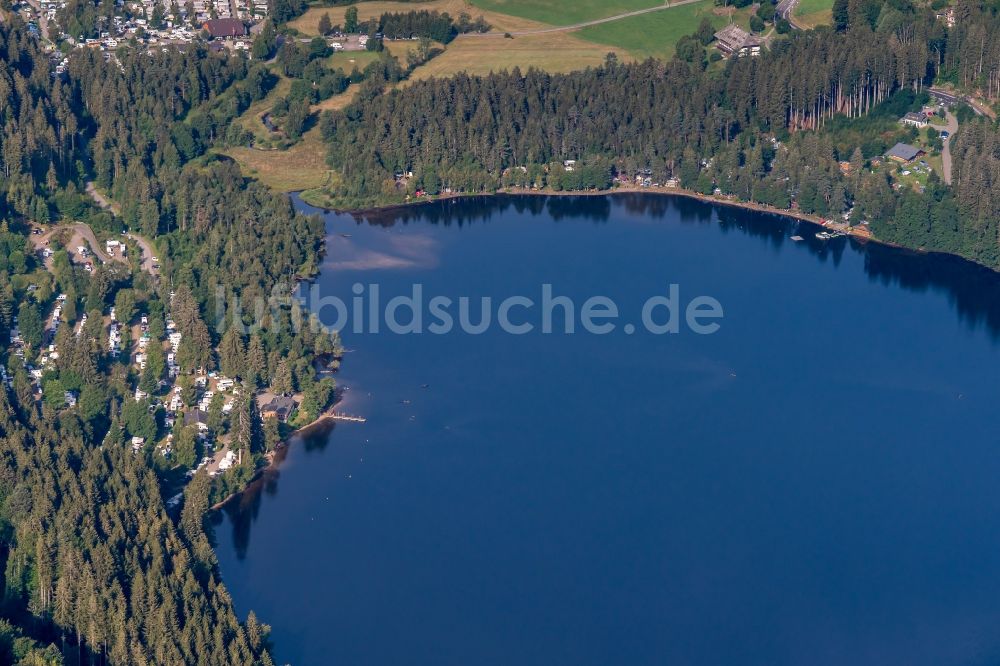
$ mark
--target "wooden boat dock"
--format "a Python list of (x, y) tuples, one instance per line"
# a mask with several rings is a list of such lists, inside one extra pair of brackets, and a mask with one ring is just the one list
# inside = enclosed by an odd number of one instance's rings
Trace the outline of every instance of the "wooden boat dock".
[(334, 412), (328, 417), (334, 420), (359, 423), (366, 423), (366, 417), (337, 412)]

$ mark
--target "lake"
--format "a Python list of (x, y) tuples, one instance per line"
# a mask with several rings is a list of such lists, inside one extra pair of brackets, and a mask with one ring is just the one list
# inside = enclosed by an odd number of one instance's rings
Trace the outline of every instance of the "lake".
[[(448, 201), (360, 217), (328, 213), (327, 255), (315, 288), (350, 303), (353, 287), (377, 284), (383, 302), (420, 286), (426, 295), (540, 299), (542, 284), (578, 305), (599, 294), (613, 300), (622, 315), (614, 332), (566, 334), (557, 316), (555, 332), (515, 335), (492, 326), (482, 333), (342, 333), (347, 350), (338, 384), (347, 388), (342, 410), (367, 417), (367, 424), (329, 423), (294, 442), (280, 468), (217, 518), (216, 539), (223, 577), (242, 617), (251, 609), (272, 626), (277, 663), (354, 665), (865, 664), (986, 664), (1000, 660), (1000, 442), (997, 437), (1000, 285), (996, 275), (951, 257), (921, 255), (843, 238), (821, 242), (807, 223), (674, 197), (635, 194), (607, 197), (495, 197)], [(715, 298), (725, 312), (713, 334), (626, 332), (650, 297), (666, 294), (673, 283), (684, 305), (700, 295)], [(539, 309), (513, 308), (509, 317), (523, 324)]]

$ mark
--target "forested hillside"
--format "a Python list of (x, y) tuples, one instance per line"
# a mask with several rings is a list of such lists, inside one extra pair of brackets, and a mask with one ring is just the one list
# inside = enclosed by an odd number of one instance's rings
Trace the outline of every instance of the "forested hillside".
[[(217, 575), (215, 559), (203, 522), (209, 505), (251, 476), (275, 437), (261, 430), (250, 395), (273, 380), (313, 396), (313, 351), (330, 353), (331, 341), (309, 329), (293, 329), (288, 308), (249, 338), (235, 325), (240, 313), (224, 309), (237, 298), (267, 296), (315, 273), (324, 230), (318, 220), (296, 215), (287, 199), (243, 178), (233, 162), (203, 157), (209, 146), (226, 141), (232, 119), (269, 90), (268, 74), (242, 58), (211, 54), (203, 48), (157, 52), (122, 51), (110, 62), (91, 50), (76, 50), (69, 59), (68, 76), (53, 76), (49, 58), (16, 18), (0, 26), (0, 339), (18, 329), (26, 354), (0, 350), (0, 362), (10, 387), (0, 383), (0, 569), (5, 573), (0, 618), (0, 663), (51, 664), (269, 664), (267, 629), (252, 616), (241, 624)], [(186, 337), (177, 354), (181, 373), (221, 365), (247, 389), (225, 423), (216, 418), (214, 427), (229, 429), (245, 463), (213, 482), (202, 472), (187, 485), (181, 511), (169, 516), (163, 494), (172, 476), (160, 453), (127, 445), (131, 437), (162, 438), (162, 414), (134, 385), (152, 394), (166, 377), (162, 356), (152, 352), (143, 372), (108, 353), (106, 312), (114, 305), (124, 322), (148, 312), (149, 328), (162, 336), (165, 320), (173, 318)], [(64, 219), (86, 222), (96, 233), (117, 235), (122, 225), (155, 241), (165, 251), (155, 276), (138, 263), (106, 263), (89, 272), (58, 248), (45, 268), (32, 247), (29, 225)], [(176, 428), (174, 462), (182, 471), (198, 460), (196, 440), (181, 423)], [(90, 181), (122, 204), (120, 219), (101, 209), (83, 192)], [(28, 370), (47, 338), (60, 350), (38, 378)], [(208, 326), (218, 311), (230, 315)], [(58, 317), (45, 321), (55, 305)]]
[(1000, 179), (1000, 132), (995, 125), (980, 120), (966, 127), (956, 139), (953, 149), (955, 156), (955, 194), (963, 225), (962, 236), (968, 247), (963, 249), (973, 253), (985, 263), (996, 266), (1000, 263)]
[[(868, 221), (878, 237), (908, 245), (961, 253), (993, 267), (1000, 267), (997, 235), (986, 233), (967, 206), (955, 206), (954, 191), (932, 175), (921, 195), (894, 188), (884, 171), (867, 168), (899, 138), (905, 138), (895, 120), (927, 98), (923, 91), (935, 78), (978, 84), (990, 92), (1000, 64), (996, 41), (984, 38), (998, 24), (995, 9), (965, 2), (958, 10), (958, 25), (951, 30), (930, 11), (903, 0), (884, 4), (872, 1), (850, 2), (840, 30), (799, 31), (758, 57), (731, 59), (720, 69), (708, 67), (703, 55), (623, 65), (610, 58), (604, 67), (560, 75), (531, 71), (423, 81), (382, 95), (368, 96), (343, 111), (326, 114), (322, 123), (331, 165), (344, 175), (336, 195), (358, 206), (399, 194), (398, 173), (414, 172), (406, 190), (480, 192), (507, 185), (574, 189), (601, 188), (647, 175), (659, 183), (673, 177), (689, 188), (832, 217), (854, 208), (854, 219)], [(985, 125), (961, 139), (960, 150), (971, 142), (997, 131)], [(968, 170), (959, 169), (955, 187), (961, 192), (970, 180)], [(577, 161), (571, 170), (562, 167), (565, 160)]]
[(270, 663), (264, 645), (266, 630), (252, 616), (245, 626), (237, 621), (229, 597), (214, 573), (214, 554), (202, 525), (208, 490), (200, 483), (192, 486), (179, 526), (166, 513), (154, 472), (126, 448), (116, 419), (98, 441), (90, 425), (73, 414), (51, 420), (23, 406), (16, 408), (0, 390), (0, 483), (5, 531), (4, 614), (21, 622), (29, 635), (61, 646), (51, 658), (27, 663), (237, 664)]

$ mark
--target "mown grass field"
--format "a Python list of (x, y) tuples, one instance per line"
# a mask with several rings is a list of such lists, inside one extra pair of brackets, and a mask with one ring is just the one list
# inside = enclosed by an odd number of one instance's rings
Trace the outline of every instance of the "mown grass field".
[[(473, 17), (481, 15), (492, 25), (494, 30), (500, 32), (536, 29), (546, 27), (545, 25), (520, 17), (492, 11), (475, 6), (466, 0), (429, 0), (425, 2), (398, 2), (379, 0), (370, 2), (360, 2), (356, 4), (360, 21), (378, 17), (387, 12), (403, 12), (424, 10), (446, 12), (457, 18), (462, 11)], [(347, 6), (327, 7), (316, 6), (309, 9), (301, 16), (290, 22), (289, 25), (305, 35), (318, 35), (318, 24), (323, 14), (328, 14), (333, 25), (343, 25)], [(563, 2), (571, 2), (574, 0), (563, 0)]]
[(473, 4), (483, 9), (498, 13), (506, 14), (557, 26), (570, 25), (652, 7), (663, 4), (663, 0), (472, 0)]
[(240, 165), (245, 176), (256, 178), (276, 191), (288, 192), (322, 187), (330, 182), (332, 174), (324, 159), (326, 151), (317, 125), (303, 135), (302, 140), (286, 150), (261, 150), (243, 147), (229, 148), (220, 152), (236, 160)]
[[(371, 63), (378, 60), (383, 54), (367, 51), (342, 51), (331, 55), (325, 61), (326, 66), (332, 69), (341, 69), (348, 74), (355, 68), (362, 71)], [(385, 41), (385, 50), (405, 64), (405, 57), (408, 51), (417, 48), (417, 42), (413, 40), (403, 40), (399, 41)]]
[(514, 38), (461, 36), (449, 44), (445, 52), (414, 71), (411, 80), (451, 76), (459, 72), (466, 72), (470, 74), (486, 74), (492, 71), (512, 70), (515, 66), (525, 70), (531, 67), (551, 72), (566, 72), (601, 65), (609, 51), (616, 52), (620, 60), (627, 61), (633, 58), (623, 49), (589, 42), (567, 33), (548, 33), (540, 35), (519, 36)]
[(800, 0), (794, 11), (796, 22), (804, 27), (809, 28), (815, 27), (819, 25), (828, 25), (832, 24), (832, 10), (833, 0)]
[[(683, 36), (694, 32), (703, 18), (707, 16), (718, 29), (730, 20), (725, 16), (713, 13), (715, 6), (713, 0), (704, 0), (700, 2), (584, 28), (571, 33), (585, 40), (626, 50), (635, 57), (641, 59), (648, 57), (668, 58), (672, 57), (676, 43)], [(744, 17), (739, 12), (734, 17), (735, 22), (745, 24)]]
[(379, 59), (380, 53), (365, 51), (350, 51), (346, 52), (335, 53), (326, 60), (326, 65), (332, 69), (340, 69), (349, 74), (355, 67), (359, 70), (364, 70), (370, 63)]
[(359, 85), (352, 85), (344, 92), (322, 101), (310, 107), (311, 113), (318, 113), (327, 110), (341, 110), (350, 104), (356, 96), (359, 89)]

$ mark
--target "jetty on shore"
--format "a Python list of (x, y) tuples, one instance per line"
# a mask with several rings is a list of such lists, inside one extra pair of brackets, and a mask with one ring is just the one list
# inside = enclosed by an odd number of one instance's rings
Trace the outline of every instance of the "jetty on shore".
[(341, 421), (361, 423), (365, 423), (367, 420), (365, 417), (338, 412), (334, 412), (329, 415), (330, 419)]

